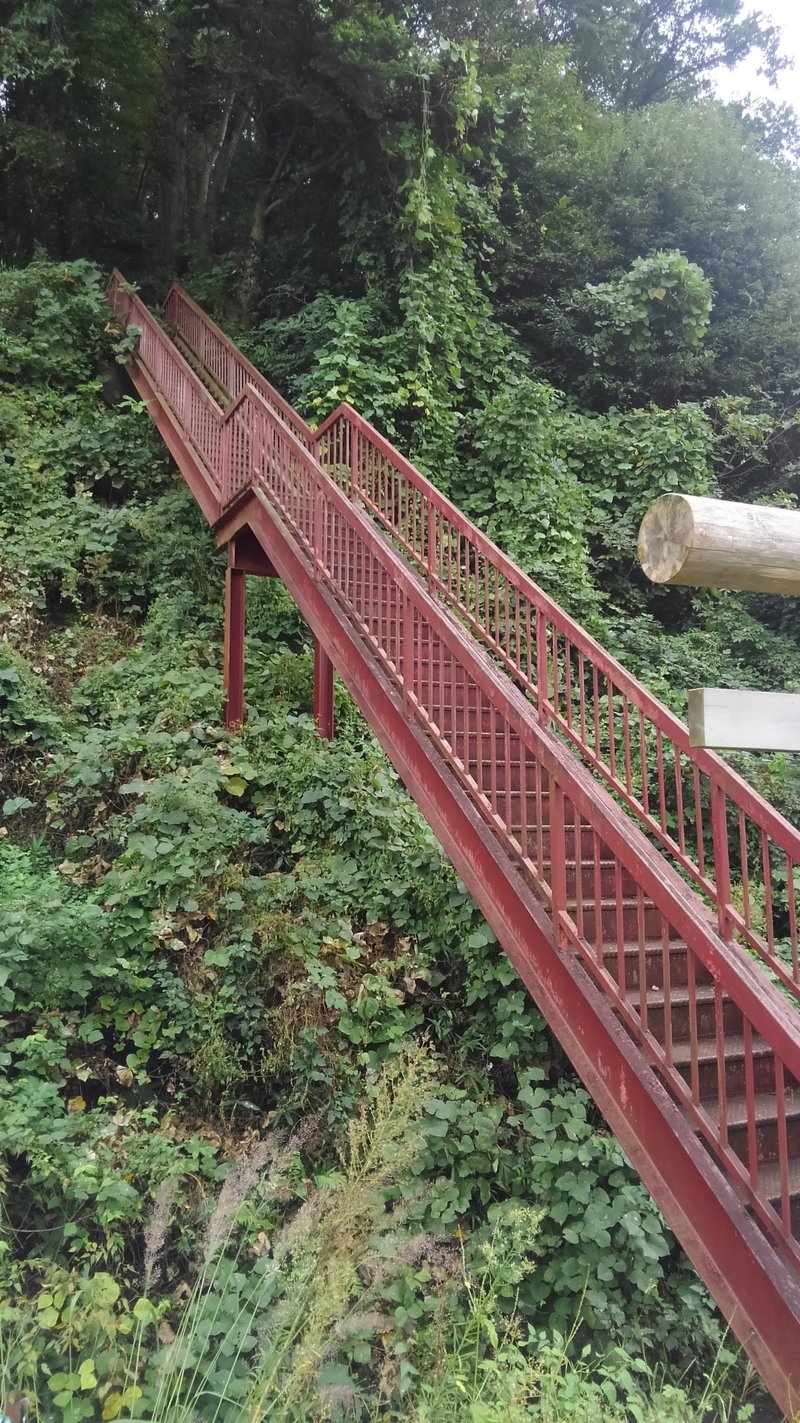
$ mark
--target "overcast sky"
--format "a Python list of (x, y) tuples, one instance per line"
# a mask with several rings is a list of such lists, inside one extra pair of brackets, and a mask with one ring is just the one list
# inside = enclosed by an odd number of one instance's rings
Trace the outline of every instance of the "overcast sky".
[(771, 98), (792, 104), (800, 112), (800, 0), (761, 0), (750, 8), (760, 11), (768, 21), (778, 26), (783, 34), (783, 52), (795, 62), (795, 69), (782, 72), (777, 89), (770, 85), (766, 79), (758, 75), (758, 59), (745, 62), (732, 71), (721, 71), (716, 77), (716, 87), (721, 97), (733, 99), (744, 98), (749, 94)]

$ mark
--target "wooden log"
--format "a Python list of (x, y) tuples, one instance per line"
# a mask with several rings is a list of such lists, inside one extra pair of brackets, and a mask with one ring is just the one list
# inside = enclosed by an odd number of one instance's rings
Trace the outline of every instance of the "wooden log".
[(691, 746), (721, 749), (800, 752), (800, 695), (784, 693), (768, 693), (757, 691), (708, 688), (689, 690), (688, 720)]
[(800, 594), (800, 512), (796, 511), (671, 493), (656, 500), (647, 510), (639, 530), (638, 557), (646, 576), (655, 583), (789, 594)]

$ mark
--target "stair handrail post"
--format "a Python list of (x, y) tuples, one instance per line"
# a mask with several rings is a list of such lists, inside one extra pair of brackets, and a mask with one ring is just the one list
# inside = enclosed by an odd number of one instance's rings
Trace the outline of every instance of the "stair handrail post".
[(221, 498), (223, 508), (231, 498), (231, 475), (233, 436), (233, 420), (226, 420), (219, 435), (219, 474), (221, 474)]
[(412, 693), (414, 678), (413, 660), (414, 656), (413, 637), (413, 628), (414, 612), (413, 603), (408, 594), (407, 590), (403, 587), (402, 592), (402, 682), (404, 694), (403, 698), (405, 715), (410, 718), (413, 714), (412, 699)]
[(427, 569), (427, 584), (429, 592), (433, 592), (437, 562), (437, 521), (435, 504), (429, 491), (426, 495), (427, 521), (427, 537), (426, 541)]
[(325, 557), (325, 494), (322, 480), (316, 479), (314, 487), (314, 512), (313, 535), (314, 576), (317, 581), (321, 580), (323, 576)]
[(547, 638), (547, 623), (545, 607), (538, 605), (535, 612), (536, 628), (536, 680), (538, 709), (538, 719), (541, 725), (546, 725), (549, 719), (548, 708), (548, 661)]
[[(566, 948), (568, 942), (561, 917), (566, 914), (568, 906), (566, 860), (566, 828), (564, 808), (564, 791), (559, 782), (552, 778), (550, 784), (551, 882), (553, 921), (559, 948)], [(576, 835), (578, 831), (578, 820), (576, 815)]]
[(715, 881), (717, 892), (717, 914), (719, 931), (722, 938), (730, 942), (733, 938), (732, 923), (729, 911), (731, 904), (731, 888), (730, 855), (727, 820), (727, 797), (724, 788), (712, 779), (711, 786), (711, 822)]
[(351, 498), (355, 501), (359, 501), (361, 490), (360, 468), (361, 450), (361, 434), (357, 415), (348, 409), (347, 416), (347, 422), (349, 438), (349, 455), (351, 490), (350, 489)]

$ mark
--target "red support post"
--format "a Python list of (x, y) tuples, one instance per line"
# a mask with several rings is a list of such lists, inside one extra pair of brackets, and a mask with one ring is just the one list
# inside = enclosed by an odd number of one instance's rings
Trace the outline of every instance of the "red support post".
[(334, 730), (333, 681), (333, 664), (319, 640), (315, 636), (314, 641), (314, 714), (320, 737), (329, 741), (333, 740)]
[(244, 719), (245, 608), (246, 603), (244, 570), (236, 567), (234, 542), (232, 539), (228, 546), (228, 562), (225, 581), (225, 600), (223, 674), (225, 694), (224, 715), (225, 727), (231, 728), (242, 723)]

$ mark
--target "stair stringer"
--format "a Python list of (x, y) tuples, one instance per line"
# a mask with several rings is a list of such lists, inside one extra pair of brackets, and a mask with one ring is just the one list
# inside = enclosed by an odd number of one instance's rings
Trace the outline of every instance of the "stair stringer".
[[(790, 1417), (800, 1408), (800, 1282), (773, 1249), (650, 1066), (581, 967), (574, 951), (557, 949), (552, 922), (495, 835), (487, 835), (486, 824), (429, 738), (406, 714), (401, 695), (326, 587), (315, 576), (263, 491), (252, 488), (244, 492), (215, 528), (220, 546), (245, 527), (257, 539), (354, 698), (437, 839), (495, 934), (568, 1057), (770, 1391)], [(769, 1339), (757, 1321), (771, 1319)]]

